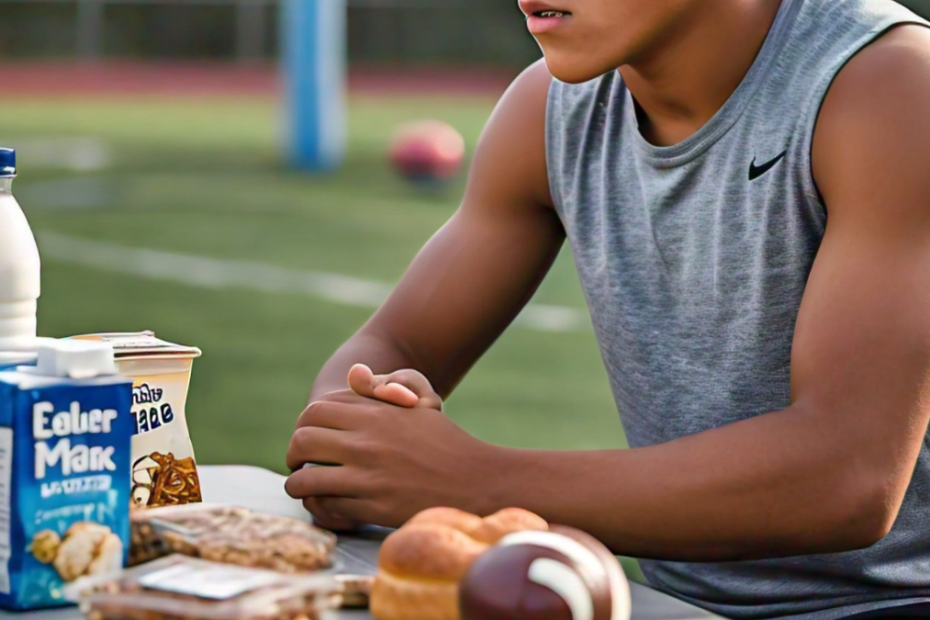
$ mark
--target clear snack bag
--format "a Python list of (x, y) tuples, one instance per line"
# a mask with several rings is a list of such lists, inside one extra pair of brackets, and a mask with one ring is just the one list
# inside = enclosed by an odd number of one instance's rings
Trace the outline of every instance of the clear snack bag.
[(333, 577), (321, 574), (288, 575), (276, 572), (210, 562), (185, 556), (174, 555), (134, 568), (114, 573), (84, 578), (66, 587), (65, 596), (78, 605), (89, 620), (329, 620), (341, 601), (341, 586)]
[(199, 504), (137, 511), (131, 517), (131, 540), (129, 564), (136, 565), (165, 555), (177, 553), (219, 562), (291, 573), (315, 571), (331, 567), (337, 538), (331, 533), (318, 529), (306, 521), (254, 512), (245, 508), (210, 504)]

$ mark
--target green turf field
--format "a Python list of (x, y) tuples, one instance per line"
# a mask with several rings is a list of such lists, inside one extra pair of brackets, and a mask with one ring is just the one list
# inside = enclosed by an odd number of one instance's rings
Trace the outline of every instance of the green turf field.
[[(407, 100), (378, 97), (352, 101), (350, 155), (344, 170), (334, 176), (316, 177), (293, 174), (278, 167), (275, 150), (276, 120), (273, 102), (212, 100), (91, 102), (0, 101), (0, 144), (19, 147), (20, 175), (14, 188), (36, 231), (220, 259), (246, 260), (292, 269), (334, 272), (393, 284), (420, 246), (456, 207), (461, 184), (442, 195), (422, 195), (391, 175), (382, 157), (391, 131), (402, 120), (431, 116), (454, 123), (472, 147), (491, 108), (492, 100), (452, 98)], [(285, 446), (316, 371), (330, 353), (364, 321), (371, 311), (294, 294), (200, 288), (45, 259), (39, 327), (43, 335), (61, 336), (88, 331), (153, 329), (163, 337), (200, 346), (206, 354), (195, 365), (188, 415), (199, 460), (209, 463), (251, 463), (281, 470)], [(509, 445), (554, 448), (621, 447), (623, 438), (591, 333), (546, 333), (515, 327), (492, 350), (448, 403), (448, 413), (470, 431), (487, 440)], [(68, 171), (48, 151), (64, 151), (69, 143), (48, 143), (48, 139), (94, 137), (109, 153), (110, 164), (90, 172)], [(540, 302), (583, 308), (583, 301), (567, 251), (538, 295)]]
[[(378, 97), (352, 101), (349, 161), (337, 175), (314, 177), (286, 172), (277, 163), (275, 105), (266, 101), (140, 101), (96, 102), (0, 101), (0, 145), (18, 147), (20, 175), (13, 188), (37, 233), (52, 232), (91, 240), (226, 260), (246, 260), (289, 269), (331, 272), (390, 283), (396, 282), (417, 250), (456, 208), (463, 183), (440, 195), (423, 195), (392, 175), (383, 158), (391, 130), (403, 120), (434, 116), (456, 125), (472, 148), (494, 102), (482, 99), (396, 99)], [(338, 345), (358, 328), (372, 311), (295, 294), (258, 292), (248, 289), (212, 289), (122, 274), (45, 258), (40, 318), (41, 335), (63, 336), (86, 332), (153, 329), (162, 337), (200, 346), (205, 354), (195, 365), (187, 413), (198, 458), (203, 463), (248, 463), (284, 471), (282, 456), (316, 371)], [(490, 351), (446, 405), (449, 415), (480, 438), (505, 445), (559, 449), (611, 448), (626, 445), (591, 331), (549, 333), (514, 327)], [(584, 303), (567, 250), (541, 289), (535, 301), (583, 309)], [(85, 137), (106, 150), (108, 163), (95, 171), (75, 172), (58, 160)], [(641, 579), (634, 563), (624, 562), (630, 576)]]

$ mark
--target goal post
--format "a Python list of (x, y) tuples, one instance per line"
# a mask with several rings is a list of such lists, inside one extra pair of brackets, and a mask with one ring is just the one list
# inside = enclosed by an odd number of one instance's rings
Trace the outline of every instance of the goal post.
[(281, 0), (281, 65), (284, 80), (283, 123), (282, 140), (285, 160), (291, 168), (308, 171), (327, 171), (337, 169), (344, 159), (347, 138), (346, 57), (347, 0)]

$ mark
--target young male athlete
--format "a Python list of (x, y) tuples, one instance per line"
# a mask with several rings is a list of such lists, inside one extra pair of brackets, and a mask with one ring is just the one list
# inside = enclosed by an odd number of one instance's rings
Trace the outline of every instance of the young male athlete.
[[(481, 138), (461, 208), (420, 253), (389, 300), (323, 367), (290, 446), (288, 488), (324, 525), (339, 527), (362, 522), (396, 526), (423, 508), (446, 504), (481, 514), (516, 505), (595, 534), (619, 553), (639, 557), (652, 585), (728, 617), (830, 619), (864, 613), (917, 614), (930, 599), (930, 182), (930, 34), (921, 19), (889, 0), (520, 0), (546, 60), (525, 70), (503, 97)], [(570, 242), (631, 451), (551, 452), (500, 448), (470, 437), (440, 412), (441, 402), (528, 301), (567, 237)], [(342, 465), (300, 469), (307, 462)]]

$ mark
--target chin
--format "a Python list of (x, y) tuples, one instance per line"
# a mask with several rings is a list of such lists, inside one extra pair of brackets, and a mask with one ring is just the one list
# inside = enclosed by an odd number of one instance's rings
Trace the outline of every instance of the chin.
[(597, 78), (617, 68), (619, 65), (607, 63), (580, 62), (576, 56), (559, 54), (555, 52), (545, 52), (545, 60), (550, 73), (555, 78), (562, 82), (573, 84), (583, 83)]

